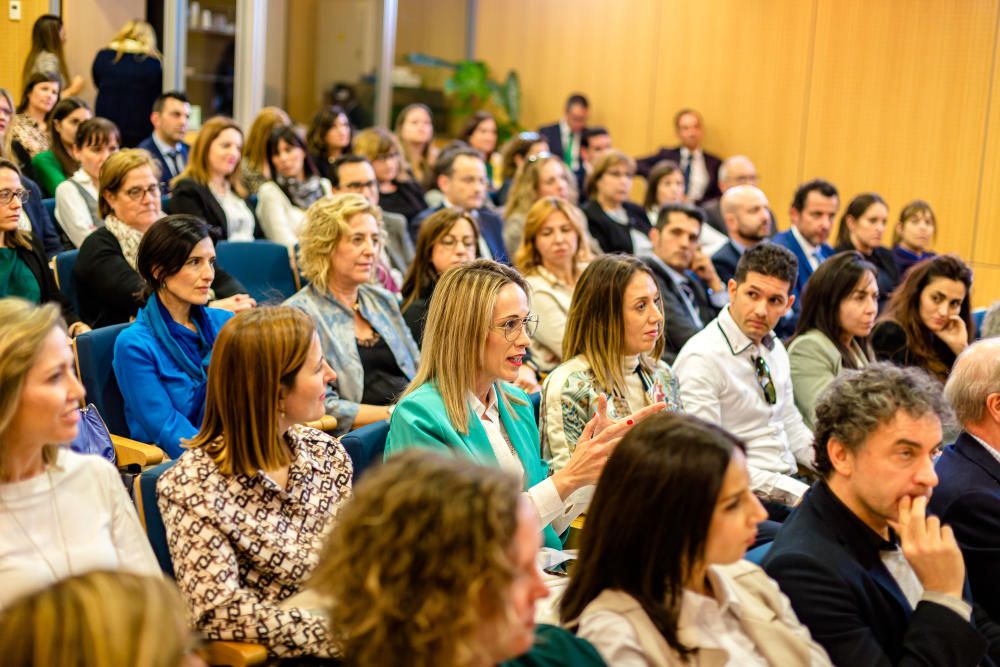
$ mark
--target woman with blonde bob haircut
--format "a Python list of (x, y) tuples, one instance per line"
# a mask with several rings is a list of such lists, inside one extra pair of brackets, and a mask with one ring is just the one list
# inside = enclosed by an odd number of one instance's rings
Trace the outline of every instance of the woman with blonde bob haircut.
[[(84, 390), (75, 374), (73, 356), (57, 306), (51, 304), (39, 307), (19, 298), (0, 299), (0, 536), (0, 612), (19, 597), (41, 590), (67, 577), (94, 569), (125, 570), (152, 576), (159, 575), (159, 568), (115, 467), (99, 456), (81, 455), (59, 445), (70, 443), (77, 435)], [(7, 627), (6, 616), (0, 626)]]
[(512, 256), (521, 245), (527, 213), (538, 199), (550, 197), (562, 199), (575, 204), (578, 197), (575, 183), (575, 179), (562, 159), (547, 152), (543, 152), (528, 158), (515, 175), (504, 211), (504, 242)]
[(313, 579), (314, 588), (327, 598), (333, 638), (348, 664), (357, 667), (467, 665), (604, 665), (593, 648), (557, 627), (539, 626), (534, 649), (521, 661), (504, 662), (532, 648), (535, 602), (549, 594), (534, 559), (539, 545), (539, 528), (531, 505), (521, 498), (520, 484), (516, 476), (454, 457), (409, 450), (367, 474), (331, 535)]
[(322, 540), (351, 491), (353, 471), (350, 458), (337, 439), (301, 424), (322, 417), (325, 390), (337, 377), (324, 360), (314, 325), (306, 315), (285, 306), (248, 310), (231, 319), (217, 336), (209, 369), (205, 413), (199, 433), (187, 443), (189, 448), (161, 478), (156, 489), (177, 582), (186, 599), (192, 623), (212, 639), (263, 643), (274, 656), (327, 655), (326, 621), (288, 598), (296, 594), (317, 564)]
[(338, 419), (337, 433), (344, 433), (352, 428), (388, 418), (388, 406), (393, 404), (415, 374), (419, 350), (401, 313), (395, 295), (371, 280), (384, 238), (380, 210), (362, 195), (351, 193), (321, 199), (307, 209), (305, 225), (300, 237), (300, 266), (310, 284), (284, 302), (307, 313), (315, 321), (325, 359), (341, 378), (326, 398), (326, 412)]
[(66, 579), (33, 595), (21, 599), (6, 612), (0, 625), (0, 651), (7, 665), (22, 667), (59, 665), (65, 667), (192, 667), (206, 664), (190, 650), (196, 645), (195, 637), (186, 626), (185, 610), (175, 587), (162, 577), (147, 577), (108, 571), (95, 571)]
[(585, 219), (580, 210), (566, 200), (555, 197), (546, 197), (539, 200), (529, 209), (525, 223), (523, 240), (514, 257), (515, 266), (521, 271), (532, 290), (532, 302), (539, 319), (539, 325), (531, 346), (532, 358), (541, 371), (549, 371), (562, 361), (562, 344), (566, 321), (576, 283), (591, 257)]
[(526, 393), (514, 385), (538, 318), (529, 311), (527, 284), (518, 272), (489, 259), (468, 262), (446, 271), (436, 290), (440, 297), (431, 300), (419, 370), (392, 414), (385, 452), (386, 458), (411, 447), (456, 450), (483, 464), (497, 466), (517, 475), (542, 527), (546, 546), (561, 549), (560, 533), (585, 509), (575, 492), (594, 483), (610, 451), (632, 423), (662, 408), (662, 404), (634, 414), (629, 422), (612, 425), (604, 405), (582, 430), (581, 443), (563, 469), (551, 475), (541, 457), (538, 430), (532, 405)]
[(546, 379), (542, 390), (541, 422), (543, 453), (555, 470), (563, 469), (574, 453), (588, 418), (607, 400), (609, 417), (619, 418), (651, 405), (661, 405), (670, 411), (681, 412), (677, 381), (671, 369), (660, 357), (665, 343), (659, 289), (650, 269), (634, 256), (606, 255), (592, 262), (583, 273), (574, 290), (563, 340), (563, 361)]

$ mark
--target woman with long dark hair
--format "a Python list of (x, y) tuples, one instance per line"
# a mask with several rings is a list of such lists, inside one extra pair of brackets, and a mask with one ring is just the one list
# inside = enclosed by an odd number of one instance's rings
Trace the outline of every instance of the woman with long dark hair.
[(864, 259), (876, 267), (878, 271), (877, 280), (879, 295), (879, 312), (883, 311), (891, 295), (898, 285), (900, 279), (899, 272), (891, 251), (881, 245), (888, 221), (888, 206), (883, 198), (875, 193), (863, 193), (853, 198), (841, 216), (835, 251), (855, 250), (861, 253)]
[(340, 106), (334, 105), (322, 108), (314, 117), (306, 135), (306, 142), (310, 156), (322, 176), (331, 180), (332, 167), (337, 158), (343, 155), (350, 154), (353, 137), (353, 129), (346, 113)]

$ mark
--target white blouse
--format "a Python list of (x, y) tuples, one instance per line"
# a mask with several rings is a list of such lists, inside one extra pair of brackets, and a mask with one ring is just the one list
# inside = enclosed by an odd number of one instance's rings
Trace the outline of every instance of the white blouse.
[(227, 187), (226, 193), (221, 196), (213, 192), (213, 193), (223, 210), (227, 221), (227, 236), (229, 241), (254, 241), (255, 218), (243, 199)]

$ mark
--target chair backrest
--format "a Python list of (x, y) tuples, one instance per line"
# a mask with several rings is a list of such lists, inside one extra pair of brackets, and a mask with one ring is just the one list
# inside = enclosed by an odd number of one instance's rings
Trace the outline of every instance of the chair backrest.
[(42, 198), (42, 203), (51, 221), (54, 223), (56, 222), (55, 212), (56, 208), (56, 200), (53, 198)]
[(165, 529), (157, 500), (156, 486), (159, 479), (171, 466), (175, 464), (177, 460), (170, 460), (156, 466), (145, 470), (135, 478), (135, 498), (139, 517), (146, 531), (147, 537), (151, 545), (162, 571), (171, 578), (175, 576), (167, 542)]
[(74, 338), (73, 346), (78, 376), (86, 389), (87, 400), (95, 405), (112, 434), (130, 437), (125, 415), (123, 398), (112, 367), (115, 343), (119, 335), (129, 324), (119, 324), (88, 331)]
[(80, 311), (77, 291), (75, 282), (73, 278), (73, 271), (79, 252), (77, 248), (59, 253), (52, 259), (56, 284), (62, 294), (69, 302), (74, 312), (79, 313)]
[(356, 483), (364, 471), (373, 465), (381, 462), (384, 454), (386, 441), (389, 429), (389, 421), (381, 420), (349, 432), (339, 439), (352, 460), (352, 464), (354, 468), (354, 482)]
[(285, 246), (269, 241), (258, 240), (253, 242), (235, 242), (223, 241), (217, 244), (216, 249), (218, 266), (240, 281), (258, 303), (283, 301), (298, 291), (297, 274), (293, 266), (294, 260)]
[(748, 551), (743, 558), (757, 565), (760, 565), (772, 546), (773, 542), (768, 542)]
[(534, 392), (528, 396), (531, 401), (534, 413), (536, 424), (540, 423), (541, 396), (541, 392)]
[(982, 326), (987, 312), (987, 308), (980, 308), (972, 311), (972, 317), (975, 329), (975, 335), (978, 340), (982, 335)]

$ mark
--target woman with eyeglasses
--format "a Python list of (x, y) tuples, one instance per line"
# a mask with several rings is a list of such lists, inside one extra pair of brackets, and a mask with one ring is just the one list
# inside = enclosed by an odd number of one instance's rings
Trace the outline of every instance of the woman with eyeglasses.
[(605, 253), (622, 252), (637, 255), (653, 251), (648, 235), (652, 225), (642, 207), (628, 200), (636, 167), (633, 159), (620, 151), (611, 150), (599, 158), (586, 182), (588, 200), (583, 210), (587, 217), (590, 234)]
[(546, 197), (556, 197), (575, 205), (578, 195), (575, 184), (575, 179), (562, 159), (547, 152), (543, 152), (527, 158), (515, 176), (504, 212), (504, 225), (503, 229), (504, 241), (510, 255), (514, 255), (521, 245), (528, 210), (539, 200)]
[[(159, 182), (159, 167), (152, 155), (141, 149), (125, 149), (112, 154), (105, 162), (100, 172), (99, 211), (104, 220), (104, 226), (90, 234), (81, 245), (74, 271), (82, 319), (94, 328), (127, 322), (134, 317), (143, 303), (141, 295), (146, 285), (137, 270), (139, 245), (145, 232), (162, 216)], [(219, 269), (212, 284), (213, 297), (208, 306), (238, 312), (257, 305), (240, 283)]]
[(89, 329), (72, 309), (68, 301), (57, 288), (40, 240), (34, 233), (20, 229), (23, 206), (30, 196), (30, 191), (23, 187), (19, 170), (13, 162), (0, 158), (0, 297), (19, 297), (36, 304), (53, 302), (60, 306), (64, 320), (69, 324), (68, 333), (74, 336)]
[(444, 208), (429, 216), (421, 225), (416, 242), (415, 257), (404, 280), (401, 292), (403, 299), (401, 307), (403, 316), (418, 345), (422, 346), (427, 315), (431, 299), (441, 275), (454, 266), (479, 257), (479, 231), (477, 222), (469, 215), (457, 209)]
[(547, 141), (535, 132), (522, 132), (509, 140), (501, 149), (502, 160), (501, 175), (502, 183), (499, 189), (491, 195), (496, 207), (505, 207), (516, 175), (529, 158), (550, 151)]
[(354, 153), (365, 158), (372, 164), (379, 186), (379, 205), (383, 210), (403, 215), (409, 221), (413, 219), (428, 207), (423, 197), (423, 190), (403, 167), (402, 149), (396, 136), (384, 128), (372, 127), (359, 132), (353, 143)]
[(564, 361), (550, 373), (543, 386), (541, 405), (542, 454), (556, 471), (565, 468), (576, 450), (588, 419), (606, 402), (609, 418), (621, 418), (652, 405), (660, 405), (671, 411), (681, 411), (677, 380), (669, 366), (660, 357), (664, 345), (663, 324), (659, 288), (649, 268), (637, 258), (624, 255), (607, 255), (594, 260), (583, 272), (575, 287), (564, 333), (562, 349)]
[(661, 403), (645, 408), (619, 423), (612, 422), (603, 404), (581, 430), (578, 447), (562, 468), (551, 475), (540, 455), (539, 432), (529, 395), (514, 386), (538, 319), (529, 309), (529, 286), (515, 270), (490, 260), (481, 259), (462, 264), (444, 273), (436, 290), (447, 297), (431, 300), (420, 367), (392, 414), (385, 452), (386, 457), (413, 447), (454, 450), (485, 465), (497, 466), (518, 476), (542, 527), (546, 547), (562, 548), (559, 536), (585, 508), (585, 495), (576, 492), (596, 482), (605, 462), (620, 438), (634, 423), (665, 407)]

